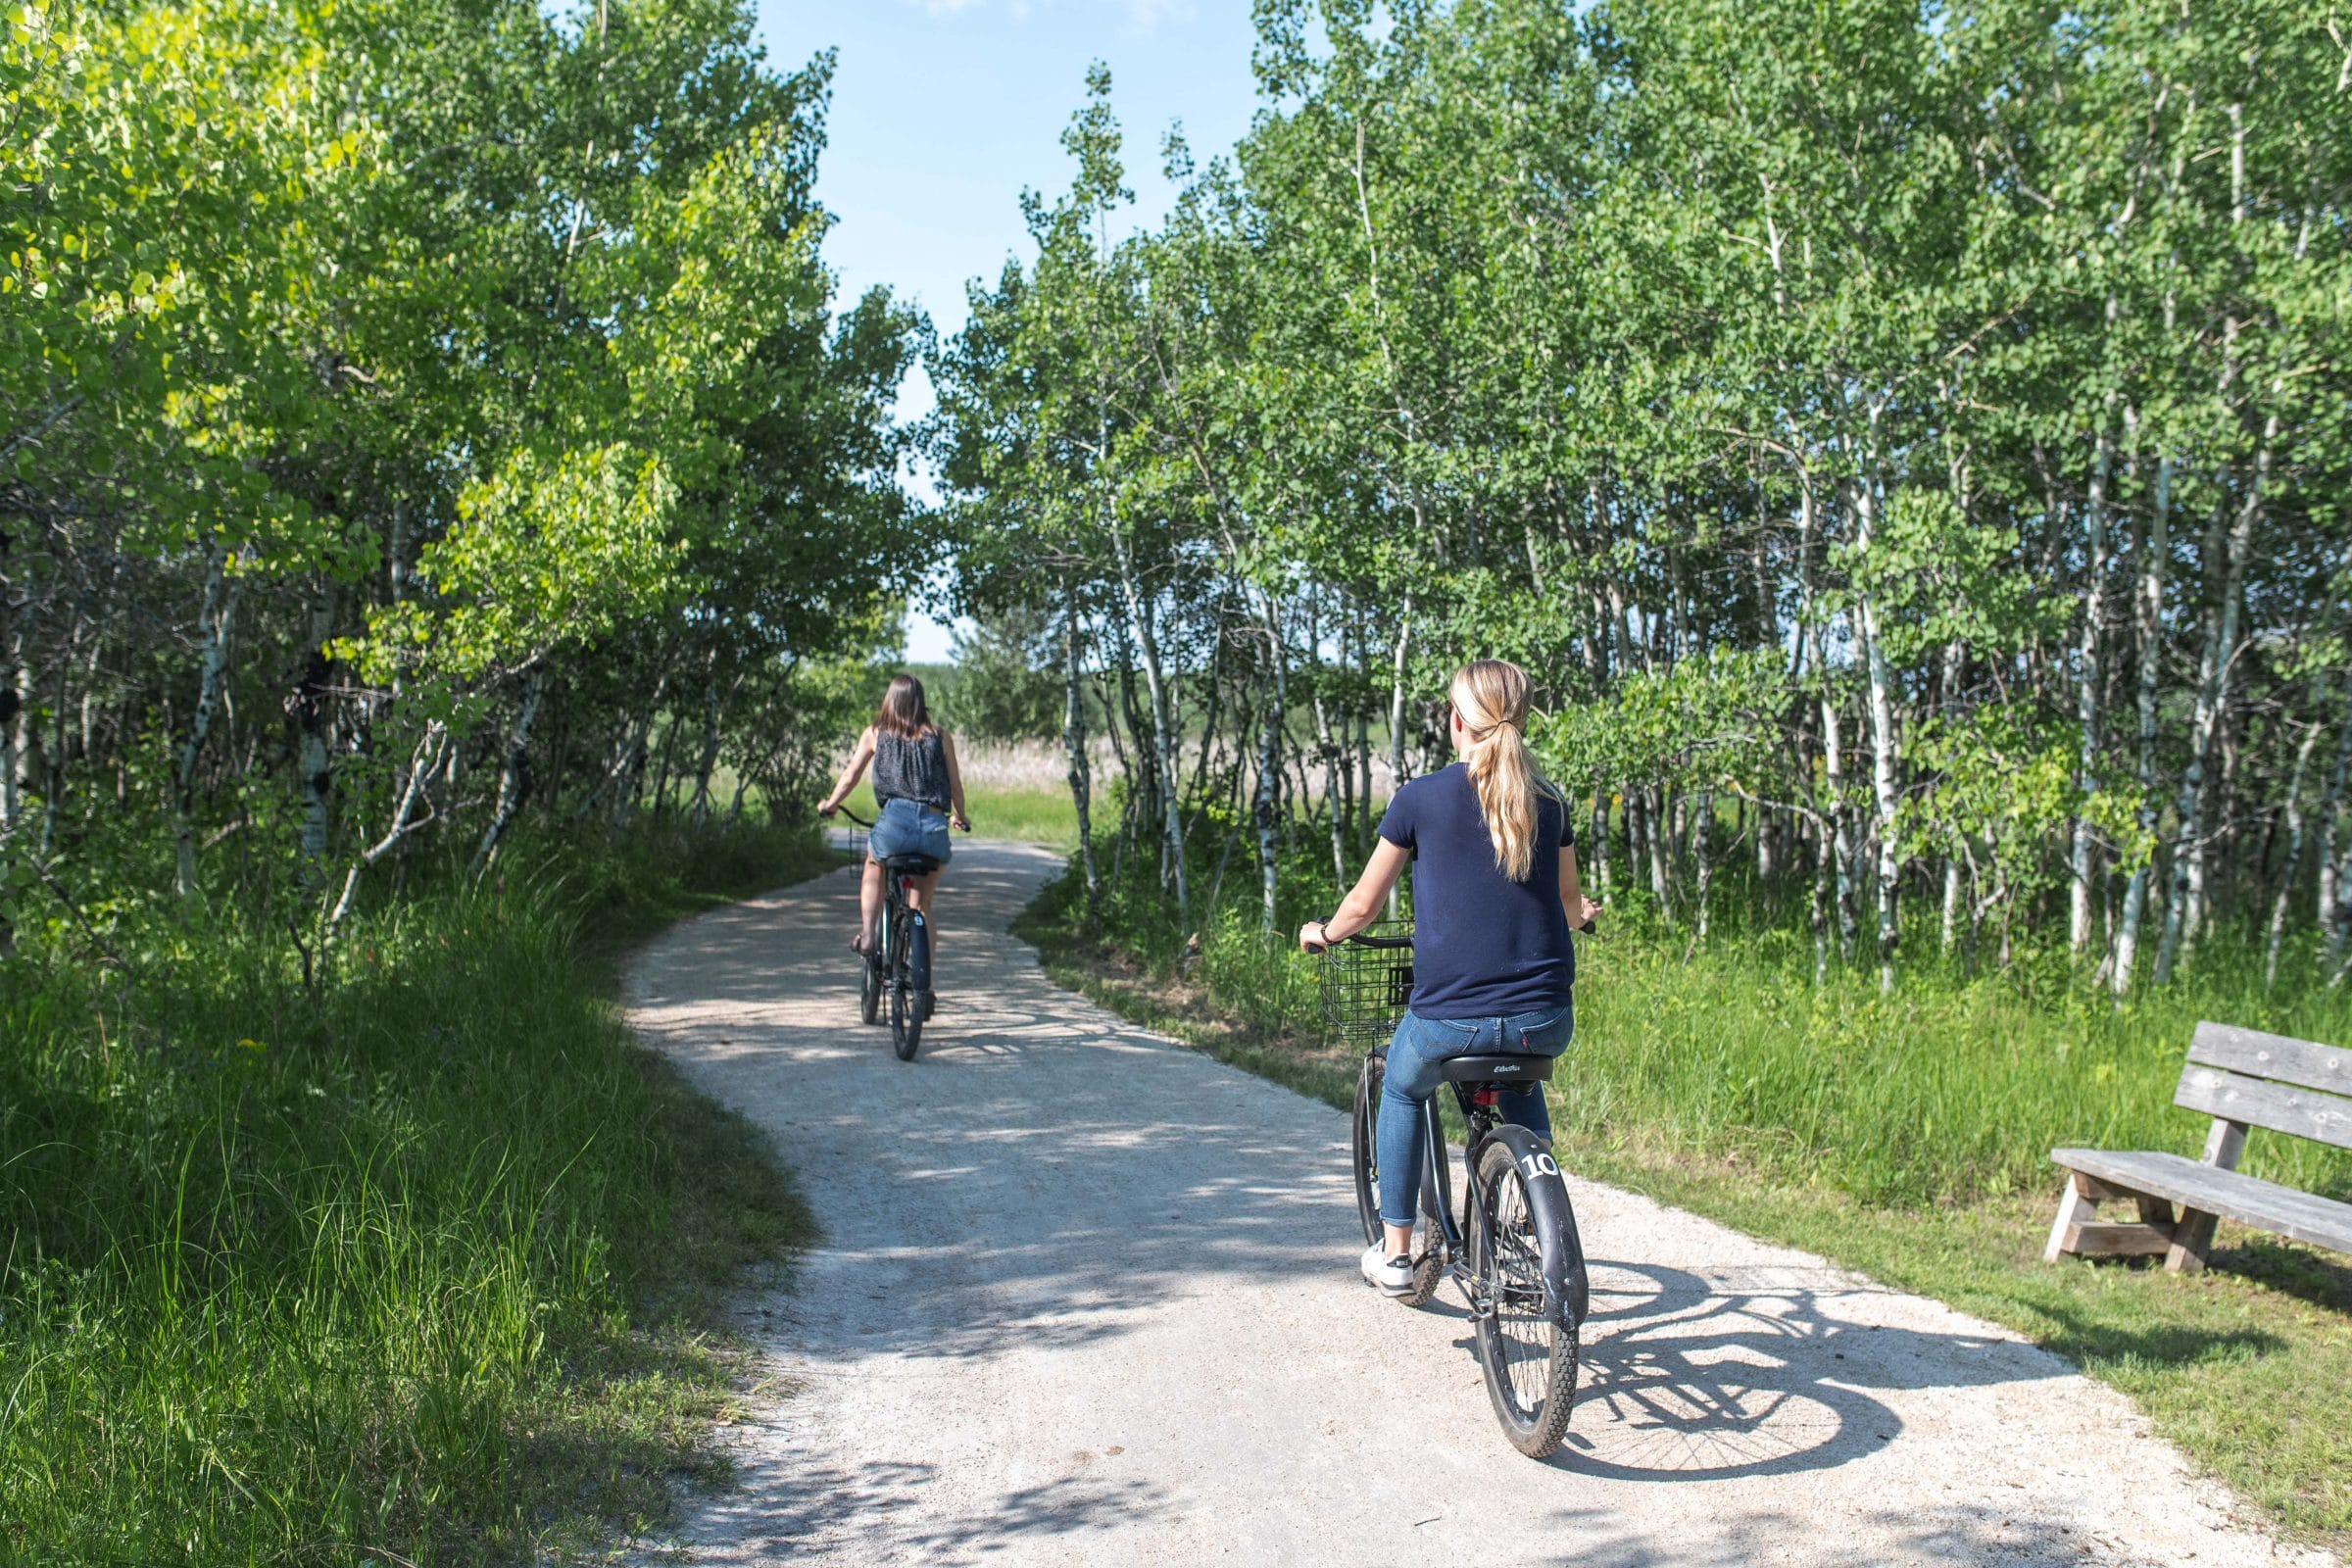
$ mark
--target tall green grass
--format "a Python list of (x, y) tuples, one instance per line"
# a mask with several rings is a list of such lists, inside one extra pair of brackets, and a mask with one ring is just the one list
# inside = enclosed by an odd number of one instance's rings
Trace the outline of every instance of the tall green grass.
[[(1733, 1156), (1779, 1179), (1821, 1183), (1874, 1205), (1912, 1206), (2048, 1186), (2050, 1148), (2068, 1145), (2198, 1152), (2210, 1122), (2170, 1104), (2191, 1032), (2202, 1017), (2331, 1043), (2352, 1042), (2352, 993), (2326, 988), (2311, 965), (2284, 975), (2277, 995), (2263, 993), (2261, 955), (2249, 935), (2226, 930), (2208, 938), (2180, 984), (2146, 991), (2120, 1006), (2074, 973), (2062, 956), (2037, 955), (2006, 970), (1966, 975), (1959, 956), (1917, 956), (1892, 994), (1881, 994), (1877, 971), (1834, 965), (1819, 986), (1805, 933), (1738, 903), (1735, 886), (1702, 942), (1636, 897), (1613, 903), (1598, 936), (1579, 939), (1577, 1038), (1554, 1080), (1555, 1118), (1590, 1135), (1650, 1150)], [(1172, 973), (1193, 934), (1202, 948), (1192, 977), (1212, 1004), (1272, 1035), (1313, 1039), (1320, 1030), (1314, 964), (1285, 941), (1263, 942), (1254, 866), (1228, 872), (1219, 906), (1181, 922), (1155, 872), (1130, 856), (1125, 881), (1104, 891), (1102, 936), (1158, 975)], [(2243, 1168), (2310, 1191), (2352, 1194), (2352, 1155), (2301, 1140), (2256, 1131)], [(1277, 892), (1282, 936), (1337, 902), (1328, 864), (1305, 871), (1291, 858)], [(1054, 895), (1065, 910), (1080, 897), (1074, 882)], [(1208, 885), (1206, 856), (1194, 871), (1196, 889)]]
[(306, 988), (284, 933), (222, 914), (131, 942), (141, 978), (129, 986), (60, 952), (13, 960), (0, 1001), (0, 1561), (35, 1563), (459, 1563), (541, 1560), (662, 1515), (668, 1472), (697, 1466), (702, 1424), (726, 1396), (727, 1366), (706, 1342), (716, 1295), (749, 1260), (778, 1256), (809, 1223), (757, 1133), (693, 1095), (630, 1036), (608, 1002), (610, 954), (628, 936), (718, 893), (782, 882), (834, 861), (806, 837), (736, 828), (699, 838), (568, 853), (476, 889), (453, 879), (359, 921), (323, 983)]

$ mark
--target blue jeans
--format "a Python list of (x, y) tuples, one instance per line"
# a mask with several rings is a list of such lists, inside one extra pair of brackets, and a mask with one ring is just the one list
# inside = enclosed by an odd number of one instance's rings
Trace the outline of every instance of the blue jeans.
[(883, 803), (868, 840), (869, 857), (878, 861), (902, 855), (922, 855), (945, 865), (952, 858), (949, 817), (932, 807), (906, 798), (894, 798)]
[[(1491, 1019), (1423, 1019), (1408, 1011), (1399, 1022), (1389, 1049), (1375, 1135), (1381, 1217), (1387, 1225), (1411, 1226), (1418, 1212), (1427, 1136), (1421, 1108), (1441, 1085), (1440, 1062), (1463, 1054), (1523, 1053), (1556, 1058), (1571, 1042), (1574, 1024), (1572, 1004), (1558, 1008)], [(1500, 1090), (1496, 1105), (1506, 1121), (1530, 1129), (1549, 1142), (1551, 1129), (1543, 1084)]]

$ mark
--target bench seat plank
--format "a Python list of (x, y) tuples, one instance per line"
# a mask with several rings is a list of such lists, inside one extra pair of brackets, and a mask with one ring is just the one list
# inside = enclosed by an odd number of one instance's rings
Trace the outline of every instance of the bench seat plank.
[(2079, 1149), (2052, 1150), (2052, 1161), (2069, 1170), (2081, 1172), (2108, 1186), (2166, 1199), (2184, 1207), (2222, 1216), (2313, 1245), (2352, 1254), (2352, 1205), (2171, 1153), (2150, 1152), (2123, 1152)]

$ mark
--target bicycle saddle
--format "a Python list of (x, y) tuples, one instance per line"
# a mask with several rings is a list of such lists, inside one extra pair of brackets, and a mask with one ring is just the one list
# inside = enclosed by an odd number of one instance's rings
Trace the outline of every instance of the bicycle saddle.
[(1552, 1057), (1522, 1053), (1468, 1054), (1446, 1058), (1440, 1064), (1442, 1081), (1461, 1083), (1520, 1083), (1548, 1081), (1553, 1064)]
[(889, 857), (885, 862), (886, 869), (897, 874), (915, 876), (927, 875), (939, 869), (941, 862), (931, 858), (917, 855), (904, 855)]

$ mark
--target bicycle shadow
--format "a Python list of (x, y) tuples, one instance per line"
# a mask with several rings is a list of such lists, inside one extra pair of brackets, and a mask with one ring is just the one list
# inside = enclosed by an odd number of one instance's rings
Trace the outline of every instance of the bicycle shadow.
[(1551, 1466), (1592, 1477), (1636, 1481), (1723, 1480), (1822, 1470), (1864, 1459), (1892, 1444), (1904, 1431), (1903, 1417), (1874, 1393), (1984, 1387), (2064, 1376), (2064, 1366), (2029, 1346), (1990, 1334), (1945, 1334), (1883, 1325), (1846, 1315), (1870, 1297), (1891, 1293), (1804, 1265), (1752, 1265), (1700, 1273), (1665, 1265), (1594, 1259), (1573, 1423)]

